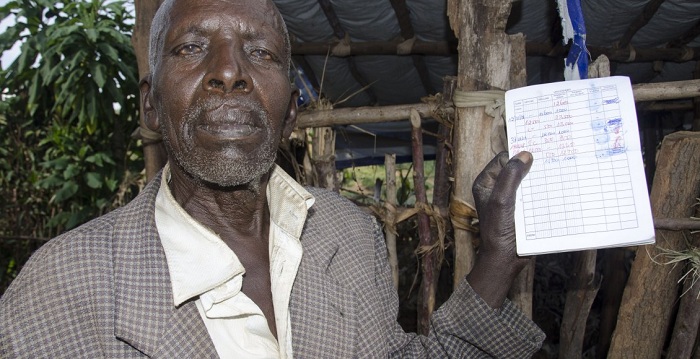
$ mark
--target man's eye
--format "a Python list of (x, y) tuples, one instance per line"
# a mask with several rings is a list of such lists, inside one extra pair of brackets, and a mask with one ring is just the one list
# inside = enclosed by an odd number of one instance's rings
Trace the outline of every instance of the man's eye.
[(270, 60), (274, 59), (273, 55), (269, 52), (267, 50), (261, 49), (256, 49), (252, 51), (252, 53), (255, 57), (266, 60)]
[(187, 44), (177, 49), (176, 53), (179, 55), (190, 55), (199, 53), (202, 51), (202, 47), (196, 44)]

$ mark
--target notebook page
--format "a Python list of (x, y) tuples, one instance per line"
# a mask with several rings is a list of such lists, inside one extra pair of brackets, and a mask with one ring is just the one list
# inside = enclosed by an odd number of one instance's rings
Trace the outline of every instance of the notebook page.
[(511, 156), (523, 150), (531, 152), (534, 158), (533, 166), (517, 191), (515, 212), (517, 253), (523, 255), (654, 243), (654, 230), (642, 159), (635, 107), (630, 80), (626, 77), (607, 77), (530, 86), (506, 92), (506, 110), (508, 145)]

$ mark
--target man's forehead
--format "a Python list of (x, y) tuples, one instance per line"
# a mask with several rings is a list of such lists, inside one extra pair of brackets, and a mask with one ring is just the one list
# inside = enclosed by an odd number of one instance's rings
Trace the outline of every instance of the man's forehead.
[(165, 8), (171, 19), (174, 17), (185, 17), (193, 15), (197, 16), (213, 9), (218, 9), (223, 8), (233, 10), (230, 12), (243, 16), (260, 15), (256, 17), (273, 20), (272, 22), (276, 23), (279, 17), (279, 13), (275, 5), (269, 0), (198, 0), (194, 1), (188, 0), (170, 0), (171, 5)]
[[(180, 0), (172, 0), (171, 6), (167, 9), (168, 15), (164, 30), (170, 36), (172, 32), (179, 33), (204, 30), (208, 29), (214, 30), (228, 23), (233, 25), (246, 34), (258, 34), (263, 32), (281, 36), (283, 25), (277, 9), (271, 1), (259, 0), (200, 0), (196, 1)], [(236, 21), (226, 22), (228, 16)]]

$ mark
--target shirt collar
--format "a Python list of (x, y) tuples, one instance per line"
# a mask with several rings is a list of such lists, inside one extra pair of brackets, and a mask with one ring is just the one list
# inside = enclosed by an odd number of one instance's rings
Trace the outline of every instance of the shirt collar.
[[(168, 163), (164, 168), (159, 191), (156, 198), (155, 218), (162, 245), (164, 249), (169, 270), (175, 307), (190, 299), (226, 283), (235, 276), (245, 274), (245, 269), (231, 249), (215, 233), (192, 218), (175, 200), (169, 188), (170, 168)], [(267, 199), (271, 221), (297, 241), (299, 242), (308, 211), (314, 202), (314, 197), (280, 168), (275, 165), (266, 189)]]

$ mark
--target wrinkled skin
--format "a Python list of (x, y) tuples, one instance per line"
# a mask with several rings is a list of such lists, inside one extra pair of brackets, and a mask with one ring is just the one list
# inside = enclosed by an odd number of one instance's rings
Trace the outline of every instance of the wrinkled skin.
[(268, 172), (274, 162), (277, 145), (283, 136), (289, 136), (294, 124), (292, 116), (296, 110), (287, 73), (289, 56), (280, 29), (279, 19), (266, 14), (272, 11), (271, 4), (265, 3), (263, 11), (243, 1), (191, 2), (174, 2), (171, 6), (168, 20), (164, 25), (160, 57), (156, 56), (152, 76), (142, 84), (147, 122), (153, 127), (160, 129), (170, 158), (190, 176), (202, 182), (228, 187), (252, 183)]
[(479, 216), (481, 243), (474, 267), (467, 278), (470, 284), (491, 307), (496, 308), (501, 306), (514, 279), (527, 263), (529, 259), (516, 256), (515, 237), (514, 208), (517, 188), (531, 167), (532, 163), (532, 155), (528, 152), (522, 152), (510, 159), (505, 151), (493, 158), (475, 180), (472, 190)]

